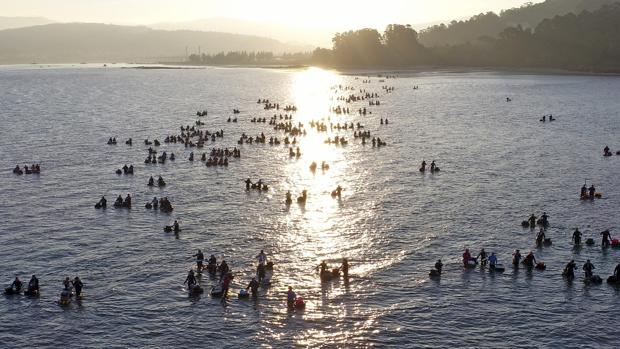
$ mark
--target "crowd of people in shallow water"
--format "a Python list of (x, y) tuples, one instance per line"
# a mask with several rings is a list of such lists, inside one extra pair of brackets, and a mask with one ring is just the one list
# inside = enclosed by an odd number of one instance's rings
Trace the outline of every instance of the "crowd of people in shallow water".
[(126, 175), (133, 175), (134, 173), (134, 166), (132, 165), (128, 166), (125, 164), (121, 169), (117, 169), (116, 172), (117, 175), (125, 174)]
[[(213, 254), (206, 262), (202, 250), (191, 256), (196, 259), (196, 268), (189, 271), (184, 282), (190, 295), (197, 295), (204, 292), (200, 282), (202, 272), (206, 270), (216, 282), (210, 293), (213, 297), (227, 298), (234, 277), (231, 268), (223, 258), (220, 262)], [(285, 105), (281, 108), (279, 103), (264, 99), (258, 99), (257, 104), (262, 104), (264, 110), (285, 110), (286, 114), (273, 114), (269, 121), (274, 130), (283, 132), (285, 136), (281, 140), (276, 136), (269, 137), (269, 145), (278, 145), (284, 143), (289, 149), (289, 157), (301, 158), (300, 139), (307, 134), (304, 123), (293, 123), (293, 115), (298, 109), (293, 105)], [(198, 119), (193, 126), (180, 126), (181, 133), (167, 135), (163, 142), (167, 144), (182, 144), (186, 148), (202, 148), (208, 141), (213, 142), (224, 137), (224, 130), (212, 132), (200, 129), (206, 123)], [(270, 287), (274, 266), (262, 249), (257, 257), (256, 274), (238, 294), (238, 298), (258, 297), (259, 289)], [(318, 133), (336, 130), (340, 132), (353, 131), (353, 138), (365, 145), (371, 134), (360, 122), (344, 121), (333, 123), (329, 120), (312, 120), (307, 124)], [(467, 269), (479, 267), (486, 268), (491, 272), (501, 272), (505, 270), (495, 252), (487, 253), (483, 247), (474, 257), (468, 248), (463, 252), (462, 259), (463, 267)], [(382, 106), (379, 93), (371, 92), (351, 86), (337, 85), (332, 90), (346, 93), (334, 99), (347, 104), (368, 100), (368, 107)], [(535, 239), (535, 247), (542, 248), (552, 245), (551, 239), (546, 236), (546, 230), (549, 225), (548, 216), (545, 211), (539, 219), (533, 214), (522, 223), (523, 227), (534, 229), (540, 227)], [(241, 150), (236, 147), (231, 150), (227, 148), (212, 148), (209, 157), (202, 152), (201, 160), (208, 166), (228, 166), (228, 158), (239, 158)], [(319, 279), (325, 282), (342, 277), (347, 281), (349, 276), (349, 261), (344, 257), (339, 267), (329, 267), (324, 260), (317, 268)], [(543, 270), (547, 268), (545, 263), (537, 259), (533, 250), (523, 256), (518, 248), (510, 256), (512, 267)], [(160, 140), (145, 139), (143, 144), (149, 147), (145, 164), (165, 164), (166, 160), (175, 161), (175, 153), (160, 152), (154, 149), (161, 146)], [(77, 276), (72, 281), (67, 277), (64, 281), (59, 303), (65, 305), (69, 304), (72, 298), (81, 296), (83, 284)], [(39, 281), (34, 274), (25, 289), (18, 277), (5, 290), (5, 294), (39, 295)], [(173, 208), (167, 197), (153, 198), (144, 208), (172, 212)], [(600, 283), (602, 279), (594, 274), (595, 265), (588, 259), (582, 266), (585, 283)], [(305, 302), (289, 285), (286, 300), (288, 308), (303, 309)], [(238, 145), (267, 144), (267, 136), (262, 132), (254, 137), (242, 133)], [(618, 240), (612, 238), (609, 229), (599, 233), (603, 248), (620, 247)], [(260, 179), (255, 183), (249, 177), (245, 181), (245, 190), (268, 191), (269, 187)], [(578, 269), (576, 262), (571, 259), (563, 269), (562, 274), (568, 281), (575, 278), (574, 271)], [(339, 117), (348, 117), (351, 111), (349, 106), (336, 105), (330, 108), (330, 112)], [(120, 194), (114, 202), (114, 207), (131, 209), (132, 197), (128, 193), (124, 200)], [(585, 184), (581, 190), (581, 198), (593, 199), (600, 196), (592, 184), (588, 189)], [(16, 174), (40, 173), (40, 166), (36, 164), (22, 169), (17, 165), (13, 171)], [(349, 142), (343, 135), (335, 135), (324, 142), (330, 144), (345, 145)], [(438, 259), (430, 273), (430, 277), (439, 277), (443, 271), (443, 263)], [(163, 187), (167, 184), (160, 175), (157, 180), (150, 176), (147, 187)], [(164, 226), (164, 231), (179, 234), (181, 230), (179, 221), (175, 219), (172, 225)], [(620, 263), (607, 280), (611, 283), (620, 284)], [(571, 238), (575, 247), (581, 246), (582, 233), (576, 228)], [(308, 191), (304, 189), (295, 200), (300, 205), (305, 205), (308, 198)], [(332, 198), (342, 199), (343, 188), (339, 185), (330, 193)], [(133, 174), (135, 167), (126, 165), (116, 173)], [(381, 147), (387, 144), (378, 137), (372, 137), (372, 146)], [(360, 116), (372, 115), (372, 110), (361, 106), (357, 111)], [(285, 205), (291, 205), (294, 201), (290, 189), (285, 195)], [(107, 201), (104, 196), (96, 203), (95, 208), (107, 208)], [(267, 124), (266, 117), (253, 117), (249, 122)], [(428, 168), (431, 173), (440, 171), (433, 160)], [(555, 120), (550, 113), (542, 117), (542, 122)], [(208, 116), (207, 109), (195, 112), (198, 117)], [(383, 93), (394, 92), (394, 87), (382, 86)], [(315, 161), (310, 164), (310, 171), (314, 173), (319, 166)], [(388, 116), (380, 118), (380, 125), (389, 125)], [(117, 145), (116, 137), (109, 137), (107, 145)], [(424, 159), (418, 171), (427, 172), (427, 165)], [(329, 165), (322, 160), (321, 171), (329, 171)], [(584, 243), (590, 246), (595, 244), (594, 239), (590, 237)], [(612, 156), (610, 148), (605, 146), (604, 156)], [(194, 152), (189, 152), (188, 161), (194, 161)], [(227, 122), (237, 122), (237, 116), (228, 118)], [(134, 143), (130, 137), (125, 143), (130, 146)], [(241, 114), (240, 110), (235, 108), (233, 114)], [(372, 82), (368, 78), (364, 83)]]
[[(474, 255), (466, 248), (462, 255), (462, 259), (463, 267), (467, 269), (482, 268), (488, 268), (488, 272), (505, 272), (505, 266), (499, 261), (499, 257), (493, 252), (487, 253), (483, 247), (478, 254)], [(551, 239), (546, 237), (546, 230), (549, 226), (549, 217), (545, 211), (539, 219), (534, 213), (526, 220), (522, 222), (523, 227), (534, 229), (537, 225), (541, 228), (536, 235), (535, 242), (536, 247), (540, 249), (552, 245)], [(521, 266), (529, 270), (535, 269), (540, 271), (547, 270), (547, 265), (542, 261), (537, 259), (533, 251), (529, 251), (524, 257), (519, 249), (515, 249), (511, 257), (511, 264), (513, 268), (517, 269)], [(603, 280), (600, 276), (593, 274), (595, 268), (593, 263), (588, 258), (581, 268), (584, 272), (584, 283), (589, 284), (600, 284)], [(604, 230), (599, 235), (601, 238), (601, 248), (606, 249), (612, 247), (620, 248), (620, 241), (612, 238), (609, 230)], [(568, 281), (572, 281), (575, 277), (574, 271), (578, 269), (575, 261), (572, 259), (562, 268), (562, 276)], [(571, 241), (575, 249), (581, 248), (582, 240), (582, 234), (577, 227), (571, 237)], [(607, 278), (607, 283), (620, 285), (620, 262), (614, 270), (612, 275)], [(439, 259), (435, 264), (434, 268), (429, 273), (429, 277), (437, 277), (441, 276), (443, 263)], [(594, 246), (595, 242), (593, 238), (588, 238), (585, 243), (589, 246)]]
[(19, 168), (21, 167), (17, 164), (13, 170), (13, 173), (17, 175), (30, 174), (40, 174), (41, 172), (40, 164), (33, 164), (29, 167), (28, 165), (24, 165), (23, 168)]
[[(82, 292), (84, 285), (80, 278), (76, 275), (72, 280), (67, 276), (62, 282), (62, 287), (57, 303), (62, 306), (70, 305), (72, 299), (80, 300), (83, 296)], [(9, 286), (4, 290), (4, 294), (8, 296), (22, 295), (30, 297), (40, 297), (40, 283), (36, 275), (32, 275), (32, 276), (25, 287), (23, 282), (16, 276)]]

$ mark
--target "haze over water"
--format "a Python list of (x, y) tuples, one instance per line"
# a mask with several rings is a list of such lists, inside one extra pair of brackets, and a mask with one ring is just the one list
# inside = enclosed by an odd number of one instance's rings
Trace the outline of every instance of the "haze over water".
[[(598, 232), (609, 228), (616, 239), (620, 198), (620, 156), (602, 158), (604, 145), (620, 151), (618, 77), (513, 75), (497, 73), (449, 73), (399, 74), (399, 78), (363, 84), (363, 79), (318, 69), (296, 70), (233, 69), (159, 70), (72, 68), (36, 69), (20, 67), (0, 69), (0, 169), (0, 223), (0, 275), (7, 284), (17, 273), (25, 283), (35, 273), (41, 281), (41, 298), (8, 297), (0, 301), (0, 341), (8, 346), (169, 347), (196, 345), (214, 347), (446, 347), (455, 346), (526, 347), (610, 347), (617, 346), (615, 328), (620, 289), (607, 285), (585, 286), (580, 269), (571, 285), (559, 275), (566, 262), (574, 258), (579, 267), (589, 258), (605, 280), (620, 259), (620, 249), (601, 250)], [(201, 280), (207, 291), (201, 298), (189, 298), (182, 284), (197, 249), (225, 258), (235, 273), (231, 295), (225, 304), (207, 294), (213, 282), (206, 273)], [(285, 111), (264, 110), (257, 98), (298, 106), (293, 122), (304, 122), (308, 135), (298, 138), (302, 157), (292, 160), (285, 145), (253, 144), (236, 145), (241, 134), (285, 137), (268, 124), (249, 122), (254, 116), (268, 119)], [(202, 149), (185, 149), (181, 144), (164, 144), (156, 149), (177, 155), (177, 161), (145, 166), (146, 148), (142, 141), (180, 133), (180, 125), (194, 125), (196, 110), (209, 110), (202, 130), (224, 130), (224, 136)], [(460, 257), (465, 247), (477, 253), (483, 247), (508, 265), (513, 249), (531, 250), (548, 265), (546, 272), (507, 269), (504, 274), (492, 274), (482, 269), (463, 271)], [(276, 265), (272, 287), (260, 291), (258, 301), (236, 299), (236, 290), (246, 286), (255, 270), (255, 257), (262, 248)], [(352, 113), (344, 117), (328, 113), (331, 106), (344, 105), (330, 87), (338, 84), (380, 93), (381, 106), (370, 106), (364, 101), (348, 105)], [(351, 130), (317, 133), (307, 122), (331, 118), (331, 123), (358, 122), (388, 144), (384, 147), (363, 146)], [(545, 211), (550, 215), (552, 247), (535, 249), (535, 233), (519, 225), (531, 214)], [(350, 282), (321, 283), (314, 268), (324, 259), (336, 267), (344, 255), (351, 260)], [(85, 299), (64, 309), (56, 304), (63, 278), (78, 274), (85, 284)], [(230, 159), (229, 167), (207, 167), (198, 158), (204, 150), (240, 146), (241, 159)], [(287, 311), (285, 300), (289, 284), (309, 303), (304, 312)], [(175, 208), (171, 215), (142, 208), (154, 196), (168, 196)], [(577, 197), (586, 177), (604, 195), (602, 200), (582, 202)], [(597, 243), (573, 252), (570, 239), (575, 226)], [(310, 193), (305, 207), (283, 204), (287, 189), (297, 196), (304, 188)], [(41, 175), (12, 175), (13, 166), (41, 162)], [(134, 206), (130, 211), (110, 207), (116, 195), (132, 194)], [(243, 180), (249, 177), (269, 184), (269, 192), (245, 191)], [(428, 272), (439, 257), (444, 261), (444, 273), (439, 281), (429, 279)], [(422, 174), (417, 170), (422, 160), (435, 160), (442, 172)], [(168, 185), (163, 189), (146, 187), (148, 177), (162, 175)], [(182, 231), (178, 239), (161, 229), (178, 218)], [(326, 145), (322, 141), (337, 134), (350, 140), (347, 146)], [(113, 172), (125, 164), (135, 166), (134, 176), (118, 176)], [(309, 172), (311, 161), (330, 163), (329, 171)], [(102, 194), (109, 200), (107, 211), (92, 208)], [(338, 184), (344, 188), (341, 202), (328, 195)], [(237, 123), (226, 123), (234, 108), (241, 109)], [(551, 112), (557, 121), (542, 124), (537, 119)], [(360, 117), (353, 111), (366, 106), (373, 114)], [(119, 145), (107, 146), (106, 141), (115, 135)], [(386, 95), (382, 85), (394, 86), (394, 92)], [(131, 148), (123, 143), (131, 136), (135, 142)], [(381, 118), (389, 117), (389, 125), (380, 125)], [(192, 150), (197, 161), (186, 160)]]

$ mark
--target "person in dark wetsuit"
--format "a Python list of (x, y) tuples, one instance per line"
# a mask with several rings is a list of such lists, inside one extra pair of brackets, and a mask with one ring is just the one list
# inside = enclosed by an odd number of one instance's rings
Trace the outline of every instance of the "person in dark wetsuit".
[(524, 258), (523, 263), (526, 267), (531, 268), (533, 268), (536, 264), (536, 260), (534, 255), (532, 251)]
[(439, 274), (441, 274), (443, 265), (440, 259), (435, 263), (435, 268)]
[(515, 250), (515, 252), (513, 254), (513, 258), (512, 262), (514, 266), (518, 266), (520, 262), (522, 256), (521, 255), (519, 250)]
[(287, 296), (287, 304), (289, 308), (294, 307), (295, 301), (297, 297), (291, 286), (288, 287)]
[(347, 257), (342, 259), (341, 270), (345, 279), (349, 277), (348, 276), (349, 265)]
[(183, 284), (187, 284), (190, 289), (194, 286), (195, 286), (197, 282), (193, 270), (190, 270), (186, 279)]
[(589, 189), (588, 188), (589, 194), (589, 196), (592, 200), (594, 197), (595, 193), (595, 189), (594, 185), (591, 185)]
[(580, 197), (586, 197), (587, 195), (587, 188), (585, 184), (584, 184), (581, 189)]
[(582, 235), (580, 231), (576, 228), (572, 236), (572, 239), (575, 245), (578, 246), (580, 245), (581, 241), (581, 235)]
[(73, 285), (75, 289), (75, 293), (78, 298), (81, 294), (83, 288), (83, 284), (81, 280), (78, 276), (76, 276), (73, 281)]
[(123, 203), (123, 207), (130, 208), (131, 208), (131, 198), (130, 194), (127, 194)]
[(620, 263), (615, 267), (614, 271), (614, 275), (617, 279), (620, 278)]
[(573, 259), (565, 266), (563, 274), (566, 278), (570, 280), (574, 279), (574, 270), (576, 269), (576, 265)]
[(259, 284), (259, 282), (255, 279), (257, 278), (252, 278), (252, 279), (246, 288), (246, 290), (250, 289), (253, 297), (256, 297), (257, 295)]
[(32, 277), (29, 282), (28, 287), (28, 292), (32, 293), (34, 292), (38, 292), (39, 290), (39, 282), (38, 277), (37, 279), (35, 275), (32, 275)]
[(290, 204), (292, 203), (292, 199), (290, 191), (287, 191), (286, 195), (286, 199), (285, 200), (286, 204)]
[(480, 259), (481, 266), (485, 266), (487, 262), (487, 254), (483, 247), (477, 257), (481, 258)]
[(215, 256), (213, 255), (211, 255), (208, 261), (208, 266), (207, 268), (209, 272), (214, 273), (216, 273), (215, 272), (217, 268), (217, 261)]
[(231, 279), (232, 281), (233, 277), (232, 273), (228, 272), (223, 278), (222, 283), (222, 300), (226, 299), (229, 290)]
[(22, 290), (23, 284), (19, 278), (17, 277), (16, 276), (14, 280), (11, 284), (9, 288), (14, 290), (17, 294), (18, 293)]
[(196, 257), (197, 269), (198, 272), (202, 271), (203, 267), (204, 255), (200, 249), (198, 249), (198, 252), (192, 257)]
[(549, 224), (548, 220), (548, 216), (546, 212), (543, 212), (543, 213), (541, 217), (541, 222), (543, 226), (543, 227), (547, 227)]
[(173, 229), (174, 233), (179, 233), (180, 231), (180, 229), (179, 224), (177, 220), (175, 220), (173, 224)]
[(536, 246), (538, 246), (538, 247), (542, 246), (545, 238), (545, 235), (544, 230), (545, 229), (541, 228), (536, 237)]
[(219, 270), (222, 276), (223, 276), (229, 273), (229, 269), (230, 270), (225, 260), (222, 260), (222, 261), (219, 266)]
[(261, 263), (259, 263), (257, 267), (257, 271), (258, 279), (259, 282), (262, 282), (265, 277), (265, 264)]
[(327, 271), (328, 267), (325, 261), (322, 261), (318, 268), (320, 269), (320, 274), (322, 274)]
[(605, 248), (610, 246), (610, 244), (611, 236), (609, 230), (606, 230), (600, 233), (601, 236), (602, 234), (602, 247)]
[(250, 190), (252, 182), (250, 179), (251, 178), (247, 178), (245, 182), (246, 186), (246, 190)]
[(589, 259), (588, 259), (586, 263), (583, 265), (582, 269), (584, 270), (586, 279), (587, 278), (591, 278), (593, 275), (593, 269), (595, 269), (594, 265), (591, 263)]
[(535, 227), (536, 223), (536, 216), (533, 214), (532, 213), (528, 220), (530, 227)]

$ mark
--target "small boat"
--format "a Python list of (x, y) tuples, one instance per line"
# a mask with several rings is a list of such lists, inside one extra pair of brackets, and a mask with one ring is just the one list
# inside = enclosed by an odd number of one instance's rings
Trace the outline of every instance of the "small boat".
[(472, 258), (466, 263), (468, 264), (464, 264), (464, 268), (469, 269), (475, 268), (478, 264), (477, 260), (473, 258)]
[(70, 291), (65, 289), (65, 290), (62, 291), (60, 295), (60, 299), (58, 300), (58, 304), (62, 306), (66, 306), (70, 304), (71, 302), (71, 298), (73, 295), (74, 294)]
[(17, 295), (21, 293), (21, 290), (17, 290), (12, 287), (9, 287), (5, 289), (4, 294), (7, 295)]
[(620, 285), (620, 278), (617, 278), (617, 277), (613, 275), (608, 277), (607, 282), (608, 284), (619, 285)]
[(293, 301), (288, 303), (287, 305), (289, 309), (303, 310), (304, 309), (306, 304), (302, 297), (298, 297)]
[(199, 284), (196, 284), (189, 287), (188, 292), (190, 296), (193, 296), (201, 294), (205, 291), (204, 290)]
[(326, 281), (330, 281), (334, 279), (338, 279), (340, 276), (340, 270), (337, 268), (335, 268), (330, 271), (328, 270), (325, 271), (320, 274), (321, 281), (326, 282)]
[(495, 266), (491, 266), (489, 267), (489, 271), (494, 272), (503, 272), (505, 271), (505, 267), (501, 264), (497, 263), (499, 264), (495, 264)]
[(24, 291), (24, 295), (26, 296), (33, 297), (38, 297), (40, 295), (39, 290), (34, 289), (32, 290), (28, 290)]
[(433, 278), (434, 277), (440, 277), (441, 275), (441, 274), (438, 270), (434, 269), (431, 269), (429, 273), (429, 277)]
[(602, 283), (602, 279), (600, 276), (596, 275), (592, 275), (592, 276), (584, 278), (584, 283), (587, 284), (600, 284)]
[(223, 288), (222, 284), (216, 284), (218, 285), (214, 285), (211, 290), (211, 296), (216, 297), (222, 297), (223, 293)]

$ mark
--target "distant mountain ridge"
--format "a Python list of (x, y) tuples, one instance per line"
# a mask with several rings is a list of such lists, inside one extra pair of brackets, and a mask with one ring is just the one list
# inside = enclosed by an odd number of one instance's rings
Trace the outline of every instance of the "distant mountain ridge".
[(422, 44), (428, 47), (433, 47), (463, 44), (469, 42), (474, 42), (485, 36), (495, 38), (506, 28), (520, 25), (525, 28), (534, 28), (545, 19), (570, 13), (578, 14), (585, 10), (593, 11), (599, 9), (604, 5), (614, 3), (620, 0), (547, 0), (540, 3), (527, 3), (520, 7), (501, 11), (499, 15), (492, 12), (482, 13), (467, 20), (453, 21), (448, 24), (435, 25), (419, 32), (419, 39)]
[(216, 53), (226, 51), (270, 51), (276, 53), (305, 51), (308, 47), (285, 44), (276, 40), (263, 37), (215, 32), (204, 32), (184, 30), (174, 31), (156, 30), (141, 26), (124, 26), (93, 23), (57, 23), (14, 29), (0, 30), (0, 64), (33, 63), (118, 62), (143, 62), (180, 61), (185, 59), (185, 53), (197, 53), (199, 49), (203, 53)]
[(42, 17), (4, 17), (0, 16), (0, 30), (26, 27), (38, 25), (43, 25), (52, 23), (55, 21)]
[(162, 30), (185, 30), (208, 31), (234, 33), (244, 35), (253, 35), (272, 38), (287, 43), (291, 43), (297, 45), (312, 44), (310, 50), (322, 45), (330, 45), (332, 32), (328, 30), (318, 29), (297, 28), (282, 24), (276, 23), (253, 21), (235, 18), (217, 17), (208, 18), (182, 22), (175, 22), (157, 23), (146, 25), (150, 28)]

